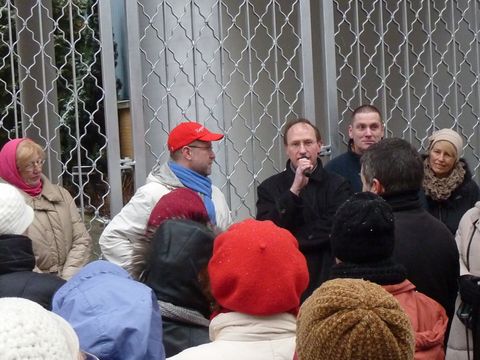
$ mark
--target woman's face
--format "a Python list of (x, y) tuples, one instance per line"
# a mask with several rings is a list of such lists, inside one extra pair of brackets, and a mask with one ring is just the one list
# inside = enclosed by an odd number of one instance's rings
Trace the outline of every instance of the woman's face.
[(450, 142), (446, 141), (437, 141), (431, 149), (429, 153), (429, 163), (430, 167), (434, 173), (438, 177), (445, 177), (449, 175), (456, 163), (456, 151), (454, 146)]
[(25, 182), (27, 184), (31, 186), (36, 186), (41, 179), (43, 165), (45, 161), (40, 154), (34, 154), (31, 159), (23, 164), (19, 164), (18, 170), (20, 175)]

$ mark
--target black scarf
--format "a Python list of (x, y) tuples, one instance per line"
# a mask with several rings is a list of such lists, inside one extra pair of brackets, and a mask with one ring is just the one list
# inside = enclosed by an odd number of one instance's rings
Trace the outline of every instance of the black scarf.
[(406, 278), (406, 272), (405, 268), (389, 259), (374, 263), (357, 264), (347, 263), (340, 263), (333, 266), (331, 272), (330, 279), (340, 278), (347, 278), (362, 279), (370, 281), (380, 285), (394, 285), (403, 282)]

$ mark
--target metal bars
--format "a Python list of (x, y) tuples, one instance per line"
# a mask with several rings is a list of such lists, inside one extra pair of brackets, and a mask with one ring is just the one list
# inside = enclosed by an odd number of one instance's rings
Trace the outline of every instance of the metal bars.
[(423, 1), (404, 0), (392, 1), (380, 0), (372, 1), (352, 0), (346, 1), (336, 0), (334, 4), (337, 87), (340, 134), (347, 143), (346, 130), (351, 110), (363, 103), (373, 103), (382, 110), (389, 135), (406, 138), (420, 150), (425, 150), (428, 136), (437, 128), (450, 127), (462, 134), (465, 144), (463, 153), (478, 176), (480, 155), (479, 148), (479, 117), (480, 113), (479, 86), (480, 59), (479, 54), (479, 2), (447, 0)]

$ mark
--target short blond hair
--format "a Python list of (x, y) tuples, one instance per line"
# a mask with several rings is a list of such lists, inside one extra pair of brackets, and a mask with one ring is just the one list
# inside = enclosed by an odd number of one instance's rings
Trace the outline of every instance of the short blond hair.
[(18, 168), (26, 166), (33, 161), (35, 156), (40, 156), (43, 160), (45, 157), (45, 153), (42, 147), (30, 139), (25, 139), (18, 144), (16, 152), (16, 164)]

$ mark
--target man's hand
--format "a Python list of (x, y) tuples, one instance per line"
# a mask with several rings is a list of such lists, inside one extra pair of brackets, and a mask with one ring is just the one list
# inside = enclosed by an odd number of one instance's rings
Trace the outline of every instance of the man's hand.
[(313, 166), (308, 158), (302, 158), (298, 160), (298, 161), (294, 180), (290, 189), (291, 192), (298, 196), (300, 192), (309, 182), (309, 177), (305, 175), (313, 170)]

